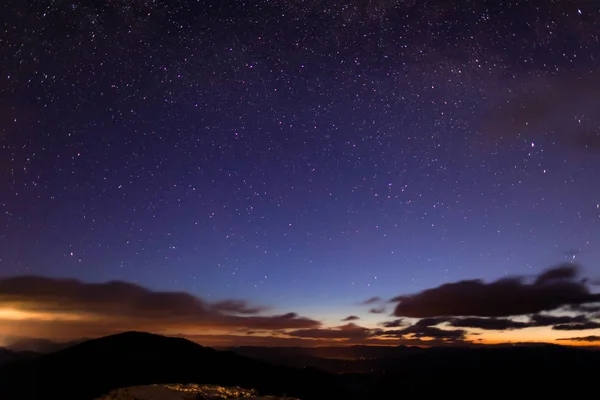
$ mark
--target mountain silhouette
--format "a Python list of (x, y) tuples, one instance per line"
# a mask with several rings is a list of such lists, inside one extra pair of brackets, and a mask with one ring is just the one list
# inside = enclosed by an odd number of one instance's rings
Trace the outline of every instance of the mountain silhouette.
[(13, 351), (9, 349), (4, 348), (0, 348), (0, 366), (13, 362), (21, 360), (27, 360), (39, 357), (41, 354), (29, 351)]
[(7, 337), (3, 340), (8, 343), (5, 348), (14, 352), (24, 352), (47, 353), (55, 352), (90, 339), (83, 339), (74, 341), (62, 342), (56, 342), (45, 339), (21, 337)]
[(232, 353), (207, 348), (182, 338), (175, 338), (139, 332), (126, 332), (81, 343), (60, 351), (42, 356), (36, 359), (12, 363), (0, 368), (0, 400), (29, 400), (44, 398), (55, 398), (63, 400), (85, 400), (97, 398), (113, 389), (130, 386), (164, 383), (203, 383), (252, 388), (264, 394), (288, 395), (306, 400), (315, 400), (335, 398), (346, 391), (340, 379), (334, 375), (311, 368), (302, 369), (275, 366)]
[(191, 383), (241, 387), (256, 390), (263, 395), (286, 395), (304, 400), (340, 400), (414, 397), (432, 398), (437, 396), (458, 395), (464, 398), (498, 397), (583, 396), (590, 390), (588, 382), (597, 375), (600, 363), (600, 351), (551, 345), (534, 345), (423, 348), (413, 347), (375, 347), (365, 346), (318, 348), (276, 348), (243, 347), (232, 349), (238, 353), (204, 347), (188, 340), (139, 332), (126, 332), (77, 344), (66, 349), (34, 358), (17, 360), (0, 367), (0, 400), (30, 400), (48, 398), (66, 400), (93, 400), (117, 388), (164, 383)]
[(570, 398), (584, 396), (590, 390), (586, 381), (599, 372), (600, 360), (600, 350), (535, 343), (519, 343), (499, 345), (483, 345), (471, 347), (437, 347), (425, 348), (400, 346), (396, 347), (368, 346), (301, 348), (235, 347), (231, 351), (257, 359), (284, 366), (311, 366), (336, 374), (344, 374), (345, 379), (361, 383), (368, 388), (369, 398), (400, 398), (405, 397), (432, 398), (451, 395), (466, 398), (479, 398), (491, 396), (498, 398), (550, 397), (563, 396)]

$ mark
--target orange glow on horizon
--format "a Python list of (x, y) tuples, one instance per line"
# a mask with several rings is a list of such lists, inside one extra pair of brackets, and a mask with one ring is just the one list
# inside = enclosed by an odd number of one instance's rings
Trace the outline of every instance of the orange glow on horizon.
[[(303, 346), (307, 347), (367, 345), (372, 346), (394, 346), (403, 345), (421, 347), (428, 347), (442, 345), (452, 345), (452, 343), (435, 340), (408, 340), (391, 337), (368, 337), (351, 340), (340, 338), (303, 338), (288, 335), (295, 329), (249, 332), (248, 328), (219, 325), (219, 321), (202, 321), (202, 325), (193, 322), (174, 319), (167, 319), (112, 317), (103, 315), (42, 310), (20, 309), (13, 305), (9, 308), (0, 308), (0, 335), (72, 340), (84, 337), (97, 337), (129, 330), (146, 331), (169, 336), (181, 336), (207, 346), (249, 345), (264, 346)], [(517, 330), (491, 331), (472, 329), (468, 335), (466, 345), (488, 345), (530, 343), (548, 343), (567, 346), (590, 347), (600, 346), (600, 341), (557, 340), (561, 338), (594, 336), (598, 334), (588, 331), (559, 331), (546, 327), (536, 327)], [(342, 334), (343, 330), (338, 326), (323, 325), (321, 329), (334, 329)]]
[(89, 316), (80, 314), (51, 312), (46, 312), (23, 310), (12, 308), (10, 309), (6, 308), (4, 309), (0, 309), (0, 320), (17, 321), (25, 321), (29, 320), (44, 321), (54, 321), (58, 320), (67, 321), (83, 321), (93, 319)]

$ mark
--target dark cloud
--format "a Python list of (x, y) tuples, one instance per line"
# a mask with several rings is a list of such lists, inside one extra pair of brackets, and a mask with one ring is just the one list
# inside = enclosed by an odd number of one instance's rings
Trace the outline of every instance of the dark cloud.
[(362, 327), (352, 323), (348, 323), (348, 324), (329, 329), (320, 328), (295, 330), (287, 333), (289, 336), (296, 337), (316, 339), (365, 339), (379, 332), (379, 330), (374, 330)]
[(503, 318), (491, 318), (469, 317), (464, 318), (454, 318), (449, 321), (450, 325), (454, 327), (467, 328), (475, 328), (485, 330), (503, 330), (520, 329), (532, 326), (527, 322), (521, 322)]
[(249, 317), (227, 316), (217, 319), (217, 323), (222, 323), (222, 327), (245, 327), (255, 329), (273, 330), (290, 329), (299, 329), (320, 326), (321, 322), (308, 318), (299, 316), (298, 314), (291, 312), (282, 315), (266, 316), (253, 316)]
[(600, 294), (593, 294), (581, 280), (575, 281), (577, 268), (569, 264), (545, 271), (536, 278), (533, 283), (527, 283), (525, 277), (510, 277), (487, 283), (480, 280), (470, 280), (446, 284), (411, 295), (396, 296), (392, 301), (397, 303), (394, 315), (400, 317), (422, 318), (444, 316), (503, 317), (537, 313), (543, 311), (555, 310), (561, 307), (600, 301)]
[(446, 318), (442, 318), (436, 317), (438, 318), (429, 317), (431, 318), (423, 318), (418, 321), (413, 325), (421, 327), (426, 327), (438, 325), (448, 321), (448, 319)]
[(379, 297), (372, 297), (366, 300), (361, 303), (363, 305), (370, 305), (378, 303), (382, 301), (383, 300)]
[(593, 304), (589, 303), (587, 304), (572, 304), (567, 306), (566, 308), (573, 311), (577, 312), (590, 313), (599, 312), (600, 310), (600, 304)]
[(74, 311), (87, 313), (131, 317), (167, 318), (173, 315), (171, 311), (175, 310), (177, 316), (190, 317), (198, 317), (210, 314), (210, 309), (204, 301), (187, 293), (175, 292), (154, 292), (134, 284), (118, 281), (103, 283), (86, 283), (73, 279), (60, 279), (31, 276), (0, 279), (0, 304), (17, 304), (19, 309), (32, 310), (53, 310), (57, 309), (64, 312)]
[(353, 321), (361, 319), (357, 316), (355, 315), (351, 315), (347, 317), (342, 319), (341, 321), (345, 321), (345, 322), (349, 321)]
[(381, 336), (385, 336), (402, 337), (409, 336), (420, 339), (426, 338), (452, 340), (464, 340), (467, 332), (461, 329), (451, 330), (443, 329), (431, 326), (423, 326), (413, 325), (406, 328), (398, 330), (390, 330), (380, 333)]
[[(230, 335), (177, 335), (194, 341), (202, 345), (227, 348), (238, 346), (264, 346), (299, 347), (332, 346), (332, 338), (292, 337), (266, 336)], [(465, 341), (454, 341), (441, 339), (423, 338), (425, 339), (413, 338), (402, 338), (370, 336), (366, 338), (360, 337), (356, 339), (333, 338), (340, 342), (351, 344), (361, 344), (377, 346), (396, 346), (400, 345), (419, 346), (457, 346), (471, 344), (471, 342)], [(336, 336), (342, 336), (338, 334)]]
[(404, 320), (402, 319), (396, 319), (392, 321), (385, 321), (379, 324), (382, 326), (388, 328), (394, 328), (399, 327), (405, 325)]
[(243, 300), (224, 300), (219, 302), (211, 304), (211, 309), (215, 311), (220, 312), (239, 314), (257, 314), (268, 310), (268, 307), (253, 307), (249, 306), (247, 302)]
[(561, 265), (543, 272), (535, 279), (535, 284), (540, 284), (551, 283), (558, 280), (571, 280), (577, 277), (578, 273), (578, 268), (570, 264), (565, 265)]
[(296, 337), (289, 337), (267, 336), (264, 335), (258, 336), (235, 334), (200, 334), (198, 335), (176, 335), (206, 346), (227, 348), (241, 346), (274, 346), (281, 347), (324, 346), (332, 344), (330, 339), (314, 340), (308, 340), (304, 338)]
[[(426, 327), (438, 325), (445, 322), (449, 320), (448, 318), (423, 318), (413, 323), (411, 326), (422, 327)], [(386, 328), (395, 328), (407, 325), (408, 324), (405, 320), (400, 318), (401, 319), (396, 319), (392, 321), (386, 321), (379, 324)]]
[[(445, 318), (438, 318), (439, 322), (447, 322), (451, 327), (468, 328), (473, 328), (485, 330), (511, 330), (528, 328), (533, 327), (541, 327), (558, 325), (565, 328), (554, 327), (554, 329), (565, 330), (576, 330), (576, 328), (568, 328), (566, 327), (587, 326), (586, 324), (594, 324), (586, 315), (568, 316), (559, 316), (544, 314), (535, 314), (530, 317), (528, 321), (518, 321), (508, 318), (498, 318), (494, 317), (486, 318), (479, 317)], [(427, 320), (431, 320), (431, 318), (427, 318), (420, 321)], [(591, 327), (585, 329), (594, 329)]]
[(463, 340), (466, 334), (466, 331), (461, 329), (451, 330), (444, 329), (428, 326), (430, 327), (419, 327), (419, 329), (414, 328), (412, 333), (414, 337), (421, 338), (425, 337), (429, 338), (440, 339)]
[(269, 316), (249, 315), (263, 310), (263, 307), (249, 307), (246, 302), (237, 300), (227, 300), (216, 303), (210, 303), (185, 292), (164, 292), (154, 291), (128, 282), (86, 283), (77, 280), (27, 276), (0, 279), (0, 307), (38, 313), (47, 313), (51, 319), (54, 314), (66, 315), (62, 325), (65, 329), (69, 327), (89, 334), (100, 325), (105, 329), (110, 326), (117, 330), (145, 329), (150, 330), (208, 327), (214, 328), (283, 329), (315, 328), (320, 326), (320, 322), (291, 313)]
[[(466, 331), (462, 329), (457, 329), (449, 330), (436, 327), (436, 326), (449, 321), (449, 318), (443, 318), (438, 317), (434, 318), (424, 318), (417, 321), (411, 325), (401, 329), (387, 330), (381, 332), (379, 335), (389, 337), (396, 337), (406, 339), (410, 338), (415, 339), (431, 339), (452, 340), (461, 341), (465, 339)], [(404, 322), (403, 318), (381, 324), (385, 327), (401, 327)]]
[(534, 326), (550, 326), (560, 324), (586, 323), (589, 321), (587, 317), (583, 315), (573, 316), (556, 316), (545, 314), (536, 314), (531, 317), (531, 324)]
[(551, 329), (558, 330), (583, 330), (600, 329), (600, 323), (592, 321), (588, 321), (588, 322), (576, 324), (565, 324), (553, 326), (553, 328)]
[(371, 308), (369, 311), (369, 313), (376, 314), (380, 314), (385, 313), (386, 309), (383, 307), (379, 307), (377, 308)]
[(600, 336), (587, 336), (583, 337), (562, 338), (556, 340), (563, 341), (568, 341), (587, 342), (600, 342)]

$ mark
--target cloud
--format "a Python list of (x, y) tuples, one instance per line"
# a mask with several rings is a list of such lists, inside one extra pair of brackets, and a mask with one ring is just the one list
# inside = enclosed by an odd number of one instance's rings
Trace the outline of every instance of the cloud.
[(585, 315), (569, 316), (556, 316), (544, 314), (536, 314), (531, 317), (531, 321), (534, 326), (550, 326), (558, 324), (564, 324), (585, 323), (589, 321)]
[(7, 306), (16, 305), (23, 310), (57, 310), (117, 316), (132, 317), (165, 318), (171, 317), (174, 309), (177, 316), (196, 317), (208, 315), (210, 311), (205, 302), (189, 294), (173, 292), (154, 292), (134, 284), (117, 281), (98, 284), (86, 283), (72, 279), (60, 279), (30, 276), (0, 279), (0, 304)]
[[(434, 318), (423, 318), (408, 326), (401, 329), (385, 330), (380, 332), (378, 335), (388, 337), (395, 337), (405, 339), (428, 339), (445, 340), (464, 341), (467, 332), (462, 329), (455, 329), (449, 330), (436, 327), (438, 325), (448, 322), (450, 318), (436, 317)], [(388, 328), (401, 327), (406, 322), (402, 319), (395, 320), (382, 323), (381, 325)]]
[(600, 304), (572, 304), (565, 307), (568, 309), (577, 312), (591, 313), (600, 311)]
[(361, 303), (363, 305), (370, 305), (379, 303), (383, 300), (379, 297), (372, 297), (366, 300)]
[(386, 309), (383, 307), (378, 307), (376, 308), (371, 308), (369, 311), (369, 313), (376, 314), (380, 314), (385, 313)]
[(280, 315), (243, 317), (227, 316), (218, 319), (222, 322), (224, 327), (245, 327), (255, 329), (273, 330), (290, 329), (298, 329), (310, 327), (320, 326), (321, 322), (308, 318), (299, 316), (298, 314), (292, 312)]
[[(448, 318), (422, 318), (414, 323), (414, 325), (423, 326), (432, 326), (440, 324), (444, 322), (448, 321)], [(393, 327), (397, 327), (407, 325), (407, 321), (403, 318), (399, 318), (392, 321), (385, 321), (379, 324), (382, 326), (390, 328)]]
[(204, 346), (218, 347), (222, 347), (226, 348), (242, 346), (263, 346), (267, 347), (271, 346), (284, 347), (305, 347), (324, 346), (331, 345), (331, 339), (310, 339), (298, 337), (260, 336), (255, 336), (235, 334), (229, 334), (207, 335), (197, 334), (199, 335), (175, 335), (191, 340)]
[(461, 340), (465, 339), (466, 331), (461, 329), (452, 330), (448, 330), (429, 326), (431, 327), (419, 327), (419, 329), (413, 328), (415, 332), (411, 332), (414, 337), (421, 338), (426, 337), (436, 339), (442, 339)]
[(503, 330), (520, 329), (530, 327), (531, 323), (509, 320), (511, 319), (499, 318), (489, 318), (469, 317), (464, 318), (456, 318), (449, 320), (451, 326), (463, 328), (475, 328), (485, 330)]
[(561, 265), (543, 272), (536, 278), (535, 283), (541, 285), (547, 283), (551, 283), (558, 280), (570, 280), (576, 278), (578, 273), (577, 268), (570, 264), (567, 265)]
[(578, 337), (564, 338), (560, 338), (556, 340), (563, 341), (567, 341), (586, 342), (600, 342), (600, 336), (586, 336), (584, 337)]
[(548, 270), (539, 275), (532, 283), (527, 283), (525, 277), (510, 277), (487, 283), (480, 280), (469, 280), (446, 284), (411, 295), (405, 295), (394, 297), (391, 301), (397, 303), (393, 315), (400, 317), (423, 318), (445, 316), (503, 317), (535, 313), (554, 310), (565, 306), (582, 304), (600, 301), (600, 294), (591, 293), (585, 283), (574, 279), (577, 275), (577, 268), (570, 264)]
[(577, 327), (588, 327), (583, 329), (594, 329), (596, 323), (592, 321), (585, 315), (569, 316), (559, 316), (544, 314), (535, 314), (530, 316), (528, 321), (519, 321), (508, 318), (500, 318), (492, 317), (488, 318), (478, 317), (456, 317), (424, 318), (414, 325), (427, 326), (432, 326), (447, 323), (452, 327), (467, 328), (472, 328), (484, 330), (512, 330), (529, 328), (534, 327), (544, 327), (557, 325), (552, 329), (563, 330), (573, 330), (582, 329)]
[[(594, 316), (589, 314), (597, 309), (597, 305), (592, 303), (598, 301), (600, 295), (591, 293), (586, 285), (586, 281), (578, 278), (578, 270), (576, 266), (569, 264), (549, 269), (530, 279), (523, 277), (510, 277), (487, 283), (478, 280), (464, 281), (447, 284), (412, 295), (395, 297), (391, 302), (398, 302), (393, 314), (399, 317), (421, 318), (412, 325), (399, 330), (387, 331), (383, 334), (401, 336), (413, 333), (415, 338), (428, 333), (437, 333), (441, 339), (447, 330), (437, 326), (443, 324), (455, 328), (505, 331), (537, 327), (551, 327), (555, 330), (586, 330), (600, 328), (600, 322), (594, 321)], [(581, 315), (554, 315), (543, 312), (560, 309), (579, 311)], [(381, 323), (384, 328), (402, 327), (405, 319), (401, 318), (394, 321)], [(448, 333), (460, 338), (460, 333)], [(440, 330), (426, 330), (429, 326)], [(510, 318), (521, 315), (520, 319)]]
[(438, 325), (447, 322), (448, 318), (441, 318), (437, 317), (435, 318), (431, 317), (429, 318), (425, 318), (421, 319), (413, 325), (416, 325), (414, 326), (425, 327), (433, 326)]
[(430, 326), (419, 326), (416, 324), (400, 330), (390, 330), (380, 333), (381, 336), (389, 336), (400, 337), (411, 336), (420, 339), (426, 338), (450, 340), (464, 340), (467, 332), (462, 329), (448, 330)]
[(600, 323), (592, 321), (588, 321), (588, 322), (576, 324), (565, 324), (553, 326), (553, 328), (551, 329), (558, 330), (583, 330), (600, 329)]
[(388, 328), (393, 328), (402, 326), (405, 324), (403, 319), (396, 319), (392, 321), (385, 321), (379, 324), (382, 326)]
[(188, 293), (155, 291), (130, 283), (117, 281), (104, 283), (85, 283), (78, 280), (29, 276), (0, 279), (0, 309), (4, 311), (0, 318), (11, 318), (11, 326), (20, 328), (30, 327), (41, 331), (50, 326), (78, 333), (80, 335), (93, 336), (96, 331), (144, 330), (159, 331), (176, 329), (185, 330), (201, 328), (206, 329), (262, 329), (269, 330), (315, 328), (321, 326), (320, 322), (291, 313), (266, 316), (253, 314), (263, 311), (264, 307), (250, 307), (246, 302), (238, 300), (226, 300), (215, 303), (210, 303)]
[[(510, 278), (487, 283), (479, 281), (466, 281), (444, 285), (412, 295), (395, 297), (397, 319), (380, 323), (377, 329), (361, 326), (351, 323), (331, 328), (325, 327), (318, 321), (292, 312), (274, 315), (265, 313), (268, 308), (251, 304), (243, 300), (231, 299), (211, 302), (184, 292), (155, 291), (127, 282), (86, 283), (76, 280), (29, 276), (0, 279), (0, 336), (28, 332), (33, 336), (65, 340), (105, 335), (127, 330), (142, 330), (159, 333), (203, 336), (207, 342), (219, 343), (237, 337), (250, 337), (245, 343), (275, 343), (307, 341), (313, 345), (333, 340), (361, 344), (408, 344), (419, 342), (426, 346), (470, 343), (464, 337), (475, 334), (468, 329), (497, 330), (511, 330), (532, 327), (551, 327), (556, 331), (594, 330), (600, 327), (600, 316), (593, 317), (600, 308), (598, 296), (589, 292), (584, 281), (578, 278), (575, 267), (563, 265), (527, 279), (523, 277)], [(540, 311), (540, 303), (545, 310), (552, 311), (556, 308), (582, 315), (557, 315)], [(379, 313), (384, 312), (381, 298), (371, 298), (368, 303), (378, 305), (372, 309)], [(359, 316), (349, 315), (341, 321), (348, 322), (359, 320)], [(469, 314), (474, 308), (480, 315)], [(514, 315), (522, 315), (519, 319), (509, 318)]]
[(217, 312), (233, 313), (238, 314), (258, 314), (267, 310), (268, 310), (268, 307), (253, 307), (249, 306), (247, 302), (243, 300), (225, 300), (212, 304), (211, 309)]
[(289, 336), (316, 339), (365, 339), (380, 331), (374, 330), (359, 326), (353, 323), (348, 323), (348, 324), (329, 329), (318, 328), (312, 329), (305, 329), (292, 331), (287, 333)]
[(376, 336), (370, 336), (365, 338), (357, 335), (358, 338), (343, 338), (339, 337), (331, 339), (331, 336), (343, 336), (338, 333), (336, 334), (326, 334), (324, 338), (302, 337), (257, 336), (235, 335), (177, 335), (194, 341), (202, 345), (218, 347), (257, 346), (307, 347), (324, 346), (332, 346), (332, 340), (336, 340), (336, 343), (387, 346), (412, 345), (423, 346), (455, 346), (471, 344), (471, 342), (465, 341), (426, 338), (403, 338)]

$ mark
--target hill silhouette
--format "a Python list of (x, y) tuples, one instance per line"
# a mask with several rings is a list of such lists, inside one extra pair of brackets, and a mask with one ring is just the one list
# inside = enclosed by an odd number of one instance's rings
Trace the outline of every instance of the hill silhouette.
[(0, 369), (0, 398), (4, 400), (24, 400), (46, 398), (59, 398), (63, 400), (83, 400), (96, 398), (115, 388), (158, 383), (205, 383), (253, 388), (262, 393), (282, 395), (286, 394), (306, 400), (328, 399), (345, 392), (338, 377), (315, 369), (299, 369), (279, 367), (228, 352), (223, 352), (201, 346), (185, 339), (168, 337), (139, 332), (127, 332), (102, 338), (90, 340), (60, 351), (42, 356), (36, 359), (9, 364)]
[(32, 352), (45, 354), (58, 351), (90, 339), (83, 339), (74, 341), (62, 342), (56, 342), (45, 339), (21, 337), (8, 337), (3, 340), (8, 343), (5, 348), (14, 352)]
[(412, 347), (381, 347), (355, 346), (347, 348), (275, 348), (243, 347), (232, 350), (245, 355), (204, 347), (182, 338), (167, 337), (141, 332), (128, 332), (76, 344), (66, 349), (32, 359), (16, 361), (0, 367), (0, 400), (30, 400), (44, 398), (55, 398), (63, 400), (92, 400), (116, 388), (163, 383), (191, 383), (241, 387), (256, 390), (262, 394), (286, 395), (306, 400), (341, 400), (458, 395), (464, 398), (478, 398), (489, 395), (511, 398), (527, 396), (585, 396), (591, 388), (587, 382), (598, 374), (600, 367), (600, 351), (549, 345), (537, 345), (424, 348)]
[(600, 351), (596, 349), (587, 349), (545, 344), (524, 343), (511, 345), (464, 347), (438, 347), (426, 348), (399, 346), (395, 347), (367, 346), (306, 348), (236, 347), (230, 351), (284, 366), (308, 366), (320, 368), (331, 373), (344, 373), (346, 379), (361, 383), (368, 388), (369, 398), (392, 398), (408, 396), (427, 397), (454, 395), (464, 398), (479, 398), (491, 395), (502, 398), (517, 398), (547, 396), (554, 397), (559, 395), (568, 397), (585, 396), (590, 389), (586, 381), (600, 371)]
[(13, 351), (9, 349), (4, 348), (0, 348), (0, 366), (13, 362), (21, 360), (27, 360), (39, 357), (41, 355), (35, 352), (27, 351)]
[(319, 368), (332, 373), (356, 372), (387, 373), (394, 371), (410, 371), (418, 369), (434, 370), (438, 368), (445, 368), (449, 365), (456, 369), (483, 368), (492, 368), (499, 365), (512, 364), (510, 369), (519, 369), (525, 366), (532, 367), (560, 366), (585, 367), (600, 361), (600, 352), (595, 349), (584, 349), (547, 344), (524, 343), (513, 345), (482, 345), (470, 347), (438, 347), (424, 348), (413, 346), (380, 346), (318, 347), (314, 348), (300, 347), (267, 347), (247, 346), (227, 348), (229, 351), (255, 359), (279, 365)]

